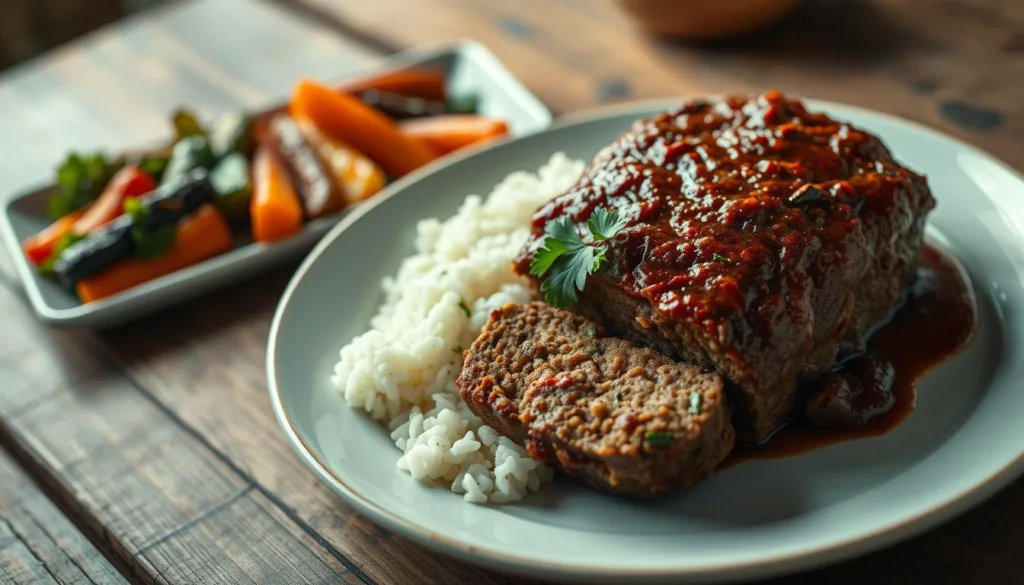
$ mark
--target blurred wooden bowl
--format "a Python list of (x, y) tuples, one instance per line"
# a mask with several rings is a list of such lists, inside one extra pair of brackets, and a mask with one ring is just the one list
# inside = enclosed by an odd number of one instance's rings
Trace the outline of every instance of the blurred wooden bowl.
[(792, 10), (800, 0), (615, 0), (616, 4), (648, 31), (660, 35), (690, 40), (708, 40), (740, 36), (772, 24)]

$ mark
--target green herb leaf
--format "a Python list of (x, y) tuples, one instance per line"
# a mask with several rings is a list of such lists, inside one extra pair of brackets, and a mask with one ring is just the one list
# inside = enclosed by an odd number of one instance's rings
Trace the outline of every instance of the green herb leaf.
[(610, 210), (603, 208), (596, 208), (588, 221), (588, 226), (593, 236), (595, 241), (600, 241), (610, 239), (619, 233), (628, 224), (628, 220), (619, 216), (617, 210)]
[(588, 336), (592, 337), (596, 337), (597, 331), (595, 327), (588, 327), (587, 332)]
[(592, 246), (580, 246), (559, 257), (552, 265), (550, 273), (541, 286), (547, 302), (555, 306), (564, 307), (576, 302), (577, 298), (577, 291), (583, 290), (587, 276), (597, 270), (605, 254), (605, 249)]
[(460, 301), (458, 304), (459, 308), (464, 312), (467, 317), (471, 317), (471, 311), (464, 299), (460, 299)]
[(644, 439), (647, 444), (656, 447), (662, 447), (670, 445), (675, 439), (674, 433), (668, 432), (652, 432), (645, 435)]
[(586, 243), (580, 238), (575, 226), (568, 216), (548, 223), (545, 229), (547, 235), (540, 249), (536, 251), (530, 265), (530, 274), (540, 277), (547, 275), (541, 286), (548, 303), (562, 308), (576, 302), (577, 292), (583, 290), (587, 276), (596, 272), (606, 257), (607, 245), (604, 241), (613, 237), (628, 224), (616, 211), (597, 208), (588, 221), (588, 227), (591, 233), (591, 241)]
[(695, 415), (700, 413), (701, 409), (702, 401), (702, 395), (698, 392), (691, 392), (690, 399), (690, 403), (689, 407), (688, 412)]
[(728, 258), (717, 253), (716, 252), (713, 256), (713, 261), (728, 264), (732, 263), (731, 262)]

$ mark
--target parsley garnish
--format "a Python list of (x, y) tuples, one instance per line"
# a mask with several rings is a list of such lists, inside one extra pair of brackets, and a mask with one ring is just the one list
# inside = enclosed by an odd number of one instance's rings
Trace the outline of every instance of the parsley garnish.
[(690, 404), (688, 410), (690, 414), (699, 414), (701, 410), (701, 406), (702, 398), (701, 394), (697, 392), (692, 392), (690, 398)]
[(460, 299), (458, 306), (465, 314), (467, 317), (471, 317), (471, 311), (464, 299)]
[(670, 432), (653, 432), (645, 434), (644, 441), (648, 444), (655, 447), (662, 447), (671, 444), (675, 438), (674, 434)]
[(717, 253), (716, 253), (714, 254), (713, 255), (713, 261), (722, 263), (726, 263), (727, 264), (732, 262), (726, 257)]
[(577, 292), (583, 290), (587, 276), (596, 272), (605, 258), (607, 247), (605, 241), (611, 239), (627, 226), (628, 221), (620, 217), (617, 211), (600, 208), (594, 210), (587, 224), (591, 237), (591, 242), (584, 242), (580, 237), (572, 221), (567, 216), (548, 223), (546, 227), (546, 237), (541, 248), (537, 250), (530, 265), (530, 274), (539, 277), (547, 275), (541, 286), (546, 301), (555, 306), (564, 307), (576, 302)]

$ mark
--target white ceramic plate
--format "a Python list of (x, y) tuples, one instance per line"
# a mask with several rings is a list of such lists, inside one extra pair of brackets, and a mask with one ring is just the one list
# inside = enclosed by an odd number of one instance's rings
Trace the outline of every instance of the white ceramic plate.
[(919, 406), (909, 419), (888, 436), (845, 443), (796, 457), (748, 462), (715, 476), (687, 493), (650, 503), (630, 502), (598, 494), (568, 479), (560, 479), (518, 505), (491, 507), (470, 505), (444, 488), (420, 484), (394, 468), (399, 454), (383, 429), (345, 405), (328, 380), (340, 346), (365, 330), (381, 296), (378, 284), (410, 252), (415, 223), (423, 217), (451, 215), (468, 192), (486, 194), (499, 179), (517, 169), (535, 170), (556, 151), (587, 159), (640, 116), (669, 108), (673, 103), (641, 103), (576, 118), (545, 131), (460, 158), (392, 188), (390, 195), (350, 215), (321, 241), (298, 271), (284, 295), (272, 324), (268, 352), (269, 386), (276, 415), (300, 458), (326, 485), (370, 519), (437, 550), (492, 567), (550, 578), (613, 582), (715, 581), (769, 576), (851, 557), (914, 535), (968, 509), (1010, 482), (1024, 468), (1024, 387), (1024, 182), (1017, 174), (977, 149), (905, 120), (846, 106), (812, 101), (807, 105), (879, 133), (902, 162), (927, 174), (939, 203), (930, 220), (930, 233), (966, 263), (979, 295), (980, 333), (967, 351), (931, 372), (918, 386)]

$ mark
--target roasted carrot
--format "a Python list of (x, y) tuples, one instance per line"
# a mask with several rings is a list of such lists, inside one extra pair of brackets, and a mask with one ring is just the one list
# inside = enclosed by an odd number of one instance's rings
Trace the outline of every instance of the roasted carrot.
[(393, 121), (374, 109), (361, 103), (357, 98), (336, 91), (310, 80), (303, 80), (296, 86), (290, 106), (292, 117), (310, 119), (319, 129), (329, 136), (346, 143), (367, 156), (381, 166), (385, 172), (394, 176), (402, 176), (436, 158), (437, 154), (430, 146), (415, 138), (404, 135)]
[(413, 119), (402, 121), (399, 125), (404, 134), (420, 139), (428, 144), (441, 154), (446, 154), (475, 143), (507, 135), (509, 130), (504, 120), (471, 114), (453, 114)]
[(114, 175), (101, 194), (88, 211), (75, 222), (73, 230), (76, 234), (87, 235), (95, 229), (111, 221), (122, 214), (125, 200), (131, 197), (137, 197), (151, 192), (157, 188), (156, 180), (138, 167), (131, 166), (123, 168)]
[(368, 158), (348, 145), (321, 132), (313, 122), (305, 118), (299, 118), (294, 121), (308, 143), (312, 146), (330, 174), (346, 205), (366, 199), (382, 189), (386, 179), (382, 170)]
[(433, 100), (445, 100), (447, 96), (445, 78), (444, 74), (435, 70), (427, 69), (408, 69), (371, 77), (365, 78), (340, 85), (338, 90), (352, 93), (356, 93), (370, 89)]
[(87, 207), (72, 212), (59, 219), (40, 232), (24, 240), (22, 244), (23, 251), (28, 259), (35, 265), (40, 265), (53, 255), (55, 245), (60, 238), (72, 231), (75, 224), (83, 214), (87, 211)]
[(154, 259), (125, 259), (99, 273), (79, 281), (75, 288), (82, 302), (89, 302), (108, 297), (228, 251), (233, 245), (231, 232), (227, 224), (215, 206), (207, 204), (179, 222), (173, 244), (160, 256)]
[(250, 205), (250, 210), (253, 239), (258, 242), (275, 242), (289, 237), (301, 231), (303, 219), (303, 209), (301, 201), (291, 180), (284, 162), (274, 150), (265, 144), (257, 148), (253, 161), (253, 193)]

